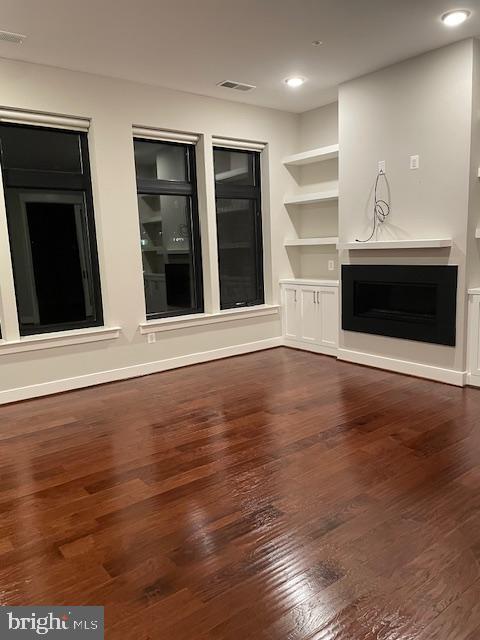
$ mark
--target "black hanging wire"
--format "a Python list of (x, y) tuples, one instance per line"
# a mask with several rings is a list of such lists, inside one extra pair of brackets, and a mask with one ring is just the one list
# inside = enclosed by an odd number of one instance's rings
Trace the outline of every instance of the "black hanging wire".
[(375, 235), (378, 225), (384, 223), (391, 210), (391, 204), (385, 200), (378, 197), (379, 183), (382, 177), (388, 190), (388, 184), (386, 174), (382, 169), (377, 173), (374, 190), (373, 227), (372, 232), (368, 238), (363, 240), (358, 239), (354, 240), (361, 243), (370, 241)]

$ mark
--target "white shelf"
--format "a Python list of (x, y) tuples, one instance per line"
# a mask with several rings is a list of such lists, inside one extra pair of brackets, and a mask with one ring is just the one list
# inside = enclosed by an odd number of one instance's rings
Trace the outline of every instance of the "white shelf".
[(322, 237), (318, 238), (301, 238), (289, 240), (285, 240), (284, 246), (288, 247), (299, 246), (314, 246), (333, 245), (337, 245), (338, 241), (338, 237)]
[(422, 249), (451, 247), (453, 243), (452, 239), (412, 239), (408, 240), (394, 240), (382, 241), (354, 242), (340, 243), (339, 249), (348, 250), (386, 249)]
[(315, 192), (301, 195), (287, 196), (284, 201), (284, 205), (303, 204), (310, 204), (328, 201), (337, 200), (339, 195), (338, 189), (328, 191), (320, 192)]
[(322, 161), (338, 157), (339, 151), (339, 144), (332, 145), (314, 149), (304, 152), (288, 156), (283, 160), (283, 164), (289, 166), (299, 166)]
[(280, 284), (304, 285), (319, 286), (326, 286), (339, 287), (339, 280), (323, 280), (319, 279), (303, 278), (287, 278), (279, 280)]

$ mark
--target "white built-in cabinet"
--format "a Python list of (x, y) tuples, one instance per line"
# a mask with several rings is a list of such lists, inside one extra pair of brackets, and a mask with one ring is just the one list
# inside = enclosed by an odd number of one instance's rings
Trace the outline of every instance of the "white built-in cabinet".
[(283, 323), (284, 338), (287, 345), (293, 346), (331, 355), (336, 355), (338, 344), (339, 322), (339, 312), (338, 281), (282, 280), (281, 284)]

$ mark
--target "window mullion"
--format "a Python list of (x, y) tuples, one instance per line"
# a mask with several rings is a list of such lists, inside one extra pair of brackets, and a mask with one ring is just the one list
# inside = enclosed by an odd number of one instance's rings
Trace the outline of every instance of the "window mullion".
[(18, 340), (20, 336), (18, 316), (11, 255), (4, 191), (1, 165), (0, 167), (0, 315), (2, 339), (9, 341)]
[(137, 192), (154, 195), (171, 195), (186, 196), (193, 195), (193, 189), (192, 184), (188, 183), (163, 181), (159, 180), (147, 180), (137, 179)]

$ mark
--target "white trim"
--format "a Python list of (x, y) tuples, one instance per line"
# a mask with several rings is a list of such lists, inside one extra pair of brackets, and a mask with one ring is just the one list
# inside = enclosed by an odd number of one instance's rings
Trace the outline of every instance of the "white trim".
[(158, 129), (154, 128), (137, 125), (133, 125), (132, 129), (134, 137), (162, 141), (178, 142), (186, 144), (196, 144), (200, 137), (198, 134), (188, 133)]
[(86, 132), (90, 129), (90, 119), (81, 117), (73, 117), (56, 114), (51, 114), (40, 112), (28, 111), (16, 109), (0, 108), (0, 121), (8, 123), (23, 124), (38, 126), (44, 126)]
[(337, 347), (329, 347), (325, 345), (319, 345), (307, 343), (299, 340), (284, 338), (284, 346), (289, 348), (298, 349), (328, 356), (337, 357), (338, 351)]
[(464, 386), (466, 380), (467, 372), (454, 370), (387, 357), (339, 348), (338, 351), (338, 359), (341, 360), (396, 372), (422, 378), (425, 378), (458, 386)]
[(17, 340), (9, 341), (0, 340), (0, 356), (15, 353), (81, 344), (106, 340), (115, 339), (119, 337), (121, 331), (120, 327), (97, 327), (91, 328), (41, 334), (22, 337)]
[(326, 286), (339, 287), (339, 280), (332, 280), (310, 279), (287, 278), (285, 279), (281, 279), (279, 282), (280, 285), (286, 284), (303, 286), (301, 285), (320, 286)]
[(182, 356), (105, 371), (99, 372), (22, 387), (7, 390), (0, 392), (0, 404), (14, 402), (27, 399), (96, 385), (131, 378), (147, 375), (194, 364), (282, 346), (284, 339), (280, 336), (263, 340)]
[(478, 387), (480, 387), (480, 375), (479, 375), (472, 373), (468, 373), (467, 376), (466, 384), (469, 386)]
[(230, 321), (247, 319), (279, 314), (280, 305), (260, 305), (256, 307), (246, 307), (235, 309), (224, 310), (216, 313), (208, 314), (191, 314), (191, 315), (147, 321), (140, 324), (140, 334), (146, 334), (162, 331), (175, 330), (210, 324), (220, 323)]
[(0, 164), (0, 314), (1, 328), (3, 340), (16, 340), (20, 337), (19, 328), (19, 324), (17, 312), (17, 304), (11, 255), (10, 241), (9, 237), (5, 196), (3, 186), (2, 168)]
[(212, 138), (212, 143), (214, 147), (236, 148), (241, 150), (254, 151), (262, 151), (266, 147), (266, 143), (261, 142), (257, 142), (245, 140), (235, 139), (228, 139), (220, 137), (214, 136)]
[(273, 227), (275, 221), (271, 209), (271, 190), (270, 155), (270, 148), (267, 144), (260, 156), (261, 192), (261, 208), (262, 230), (263, 258), (263, 272), (264, 302), (270, 305), (277, 304), (279, 300), (277, 284), (273, 271), (275, 260), (273, 256), (274, 248), (274, 244), (276, 247), (276, 234)]

